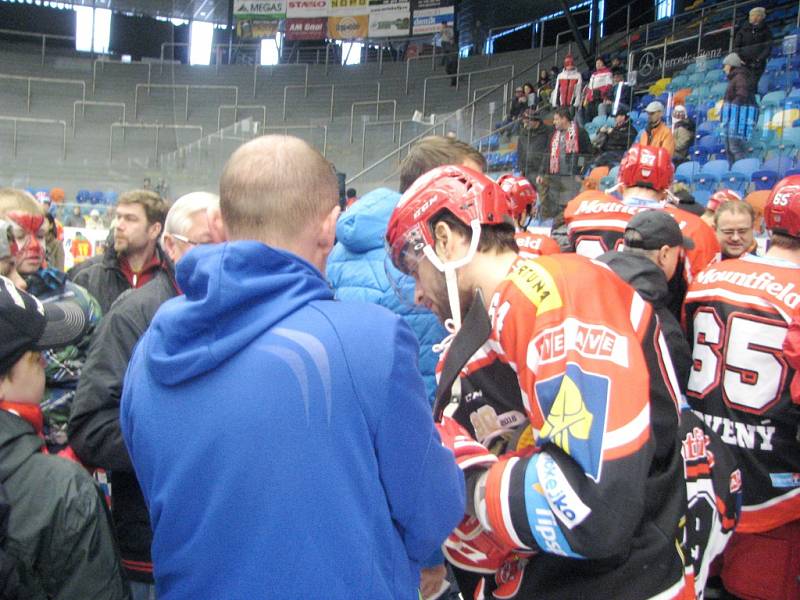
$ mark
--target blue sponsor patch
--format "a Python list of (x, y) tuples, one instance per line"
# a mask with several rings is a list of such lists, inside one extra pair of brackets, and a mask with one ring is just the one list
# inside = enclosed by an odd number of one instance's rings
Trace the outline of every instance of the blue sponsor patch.
[(583, 371), (577, 364), (569, 363), (564, 374), (536, 383), (535, 387), (539, 403), (544, 413), (545, 422), (540, 431), (539, 446), (549, 441), (558, 446), (577, 461), (589, 477), (596, 481), (600, 481), (603, 447), (609, 397), (609, 382), (607, 377)]
[(543, 455), (534, 455), (526, 466), (525, 477), (525, 504), (529, 526), (538, 546), (544, 551), (549, 553), (572, 558), (585, 558), (573, 550), (563, 534), (546, 498), (543, 493), (541, 484), (539, 480), (537, 465)]
[(800, 473), (771, 473), (770, 476), (773, 488), (795, 488), (800, 487)]

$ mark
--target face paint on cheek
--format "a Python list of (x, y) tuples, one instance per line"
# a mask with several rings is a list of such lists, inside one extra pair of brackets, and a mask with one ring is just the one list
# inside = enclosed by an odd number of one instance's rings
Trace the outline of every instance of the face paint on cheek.
[[(18, 255), (23, 253), (28, 257), (35, 257), (42, 254), (43, 250), (42, 242), (40, 236), (43, 240), (44, 215), (30, 213), (19, 211), (10, 211), (7, 216), (12, 222), (15, 229), (16, 229), (12, 246), (13, 253), (18, 256), (18, 260), (23, 257)], [(25, 239), (20, 245), (20, 238)]]

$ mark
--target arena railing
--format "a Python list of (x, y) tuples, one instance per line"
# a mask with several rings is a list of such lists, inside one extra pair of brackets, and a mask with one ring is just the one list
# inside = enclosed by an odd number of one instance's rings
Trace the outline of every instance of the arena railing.
[(66, 152), (67, 128), (67, 123), (63, 120), (10, 116), (6, 116), (0, 115), (0, 121), (13, 122), (12, 147), (12, 158), (15, 159), (17, 155), (18, 127), (18, 123), (30, 123), (38, 125), (43, 125), (47, 124), (54, 125), (60, 125), (63, 129), (62, 154), (62, 160), (66, 160), (67, 150)]
[(86, 82), (82, 80), (73, 79), (57, 78), (41, 77), (18, 75), (4, 74), (0, 74), (0, 79), (26, 81), (27, 85), (26, 105), (29, 113), (31, 109), (32, 85), (33, 82), (48, 83), (54, 83), (70, 85), (77, 85), (81, 87), (81, 99), (86, 101)]

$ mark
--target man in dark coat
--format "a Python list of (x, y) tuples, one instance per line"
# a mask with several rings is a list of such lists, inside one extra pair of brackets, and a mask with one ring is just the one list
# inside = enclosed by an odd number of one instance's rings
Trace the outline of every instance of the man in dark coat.
[(765, 22), (766, 12), (763, 7), (755, 7), (749, 11), (749, 17), (748, 22), (741, 25), (734, 38), (734, 51), (749, 69), (755, 87), (757, 87), (759, 79), (765, 70), (767, 60), (770, 54), (772, 41), (772, 34)]
[(541, 114), (529, 108), (523, 115), (522, 120), (523, 127), (519, 137), (518, 146), (518, 166), (523, 175), (532, 179), (541, 172), (539, 170), (543, 159), (549, 153), (549, 145), (553, 132), (552, 128), (544, 124)]

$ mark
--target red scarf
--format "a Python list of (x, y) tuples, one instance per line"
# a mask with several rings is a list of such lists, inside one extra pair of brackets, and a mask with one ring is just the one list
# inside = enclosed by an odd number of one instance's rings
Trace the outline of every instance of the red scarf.
[(133, 271), (125, 255), (119, 257), (118, 263), (121, 271), (132, 288), (136, 289), (141, 287), (148, 282), (152, 280), (158, 270), (162, 267), (162, 263), (160, 259), (157, 250), (148, 262), (137, 272)]
[[(8, 401), (0, 401), (0, 410), (4, 410), (13, 414), (27, 422), (33, 427), (36, 434), (42, 441), (41, 452), (45, 454), (49, 453), (44, 443), (43, 426), (43, 416), (40, 405)], [(75, 453), (71, 446), (67, 446), (56, 454), (60, 457), (81, 464), (79, 459)]]
[[(559, 174), (560, 158), (560, 145), (559, 143), (561, 132), (556, 130), (551, 139), (550, 159), (549, 174)], [(575, 154), (579, 153), (577, 124), (573, 121), (566, 133), (565, 148), (567, 154)]]

